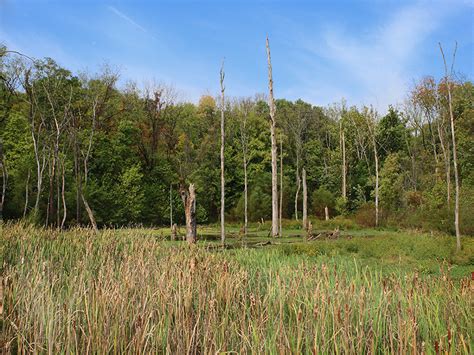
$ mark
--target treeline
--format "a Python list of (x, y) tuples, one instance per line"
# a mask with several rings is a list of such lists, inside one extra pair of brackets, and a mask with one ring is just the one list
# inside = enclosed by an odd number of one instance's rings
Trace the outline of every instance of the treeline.
[[(75, 225), (120, 226), (133, 224), (168, 225), (171, 217), (181, 224), (185, 219), (178, 186), (185, 181), (194, 183), (197, 191), (197, 223), (211, 223), (219, 220), (220, 200), (220, 126), (219, 99), (203, 95), (197, 104), (179, 101), (175, 89), (165, 85), (151, 85), (142, 90), (132, 82), (118, 89), (118, 73), (106, 68), (95, 76), (87, 73), (76, 74), (60, 66), (51, 59), (36, 60), (3, 50), (0, 61), (0, 130), (2, 165), (2, 197), (0, 211), (5, 219), (27, 218), (39, 224), (64, 227)], [(281, 211), (283, 218), (302, 218), (302, 174), (306, 173), (309, 216), (323, 218), (327, 206), (330, 216), (350, 215), (363, 225), (388, 224), (454, 231), (454, 186), (451, 136), (446, 81), (427, 77), (414, 84), (402, 106), (389, 108), (386, 116), (380, 116), (373, 107), (352, 107), (342, 102), (326, 107), (317, 107), (303, 101), (276, 100), (277, 141), (283, 169)], [(268, 104), (264, 94), (249, 98), (232, 98), (225, 101), (225, 198), (227, 221), (244, 223), (244, 174), (248, 181), (248, 217), (251, 222), (271, 219), (271, 164)], [(458, 80), (452, 83), (460, 186), (460, 224), (462, 233), (474, 234), (474, 88), (471, 81)], [(376, 217), (374, 202), (377, 193), (379, 209)]]

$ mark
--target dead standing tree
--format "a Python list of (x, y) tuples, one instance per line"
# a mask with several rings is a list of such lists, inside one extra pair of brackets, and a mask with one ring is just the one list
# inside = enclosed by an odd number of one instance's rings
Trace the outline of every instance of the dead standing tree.
[(283, 142), (282, 135), (280, 132), (280, 190), (279, 211), (279, 235), (281, 238), (282, 234), (282, 219), (283, 199)]
[(266, 45), (268, 69), (269, 104), (270, 114), (270, 122), (271, 144), (271, 156), (272, 178), (272, 224), (271, 233), (273, 237), (278, 237), (278, 182), (277, 159), (276, 125), (276, 110), (273, 93), (273, 86), (272, 69), (270, 48), (268, 36), (266, 37)]
[(186, 239), (189, 244), (194, 244), (197, 240), (197, 233), (196, 210), (196, 195), (195, 191), (194, 184), (190, 184), (188, 189), (182, 182), (180, 188), (180, 193), (183, 203), (185, 212), (186, 226)]
[(221, 226), (221, 241), (223, 245), (225, 242), (225, 189), (224, 160), (225, 131), (225, 118), (224, 114), (225, 104), (225, 91), (224, 80), (225, 76), (224, 67), (224, 63), (223, 61), (220, 73), (221, 102), (220, 106), (221, 116), (221, 142), (220, 153), (221, 175), (221, 206), (220, 210)]
[(445, 72), (445, 77), (444, 79), (447, 87), (448, 99), (448, 103), (450, 122), (452, 143), (453, 161), (455, 181), (455, 227), (457, 250), (459, 251), (461, 248), (461, 240), (459, 224), (459, 201), (460, 187), (458, 170), (457, 155), (456, 141), (455, 134), (455, 122), (453, 110), (452, 99), (452, 78), (455, 59), (457, 48), (457, 42), (453, 53), (453, 57), (449, 73), (444, 53), (441, 43), (439, 45), (441, 53), (443, 60)]

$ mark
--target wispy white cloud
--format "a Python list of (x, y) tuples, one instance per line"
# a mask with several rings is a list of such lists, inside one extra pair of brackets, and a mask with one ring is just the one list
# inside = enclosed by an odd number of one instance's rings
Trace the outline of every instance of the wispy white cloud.
[(117, 16), (124, 20), (129, 24), (139, 30), (143, 32), (148, 34), (149, 33), (147, 29), (132, 19), (127, 15), (113, 6), (109, 6), (111, 5), (107, 6), (108, 10), (115, 14)]
[[(328, 92), (340, 92), (339, 86), (346, 87), (346, 96), (353, 104), (364, 104), (373, 103), (380, 111), (385, 111), (388, 105), (401, 102), (406, 94), (409, 84), (412, 79), (411, 67), (416, 61), (421, 51), (421, 46), (427, 39), (440, 25), (445, 13), (435, 6), (427, 7), (417, 3), (400, 8), (389, 16), (382, 25), (370, 28), (368, 32), (357, 31), (352, 33), (342, 27), (337, 27), (329, 25), (318, 40), (303, 40), (301, 44), (302, 48), (311, 54), (330, 63), (330, 68), (337, 70), (345, 75), (343, 82), (332, 81), (328, 83)], [(309, 87), (310, 92), (315, 90)], [(347, 91), (347, 86), (352, 88)]]

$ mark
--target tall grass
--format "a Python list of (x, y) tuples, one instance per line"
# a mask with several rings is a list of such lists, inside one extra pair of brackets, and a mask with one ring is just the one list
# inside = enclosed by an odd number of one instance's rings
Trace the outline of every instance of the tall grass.
[(76, 229), (66, 232), (47, 231), (17, 224), (4, 226), (1, 244), (3, 307), (0, 342), (4, 352), (93, 353), (211, 353), (233, 351), (248, 353), (441, 353), (469, 353), (472, 349), (473, 318), (471, 314), (472, 294), (470, 280), (452, 281), (446, 271), (439, 276), (421, 277), (415, 273), (382, 273), (375, 268), (363, 267), (355, 260), (288, 255), (278, 249), (211, 252), (199, 247), (188, 247), (161, 241), (132, 230), (122, 233), (107, 229), (96, 236), (89, 230)]

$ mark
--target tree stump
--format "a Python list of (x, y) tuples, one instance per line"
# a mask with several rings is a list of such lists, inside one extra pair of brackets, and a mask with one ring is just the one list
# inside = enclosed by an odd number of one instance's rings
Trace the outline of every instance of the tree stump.
[(313, 238), (313, 230), (312, 223), (313, 222), (309, 221), (307, 223), (307, 240), (312, 240)]
[(176, 240), (177, 234), (177, 225), (175, 222), (172, 226), (171, 231), (171, 239), (172, 241)]
[(333, 232), (328, 235), (328, 238), (331, 239), (336, 239), (340, 236), (340, 232), (338, 226)]

